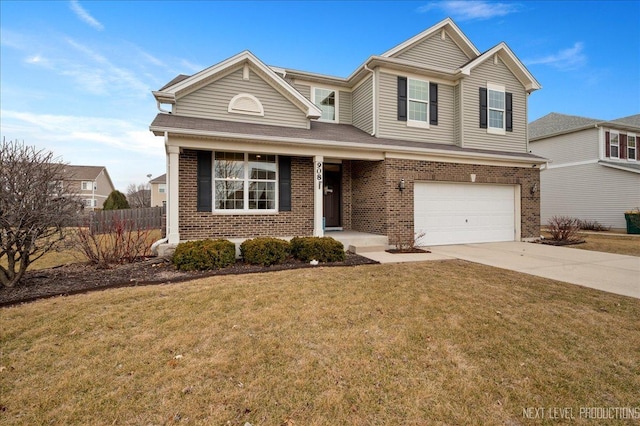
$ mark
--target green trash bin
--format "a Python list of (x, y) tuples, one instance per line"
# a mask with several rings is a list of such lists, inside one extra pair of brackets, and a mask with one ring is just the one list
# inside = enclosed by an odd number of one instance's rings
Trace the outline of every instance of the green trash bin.
[(625, 216), (627, 229), (627, 234), (640, 234), (640, 212), (625, 212)]

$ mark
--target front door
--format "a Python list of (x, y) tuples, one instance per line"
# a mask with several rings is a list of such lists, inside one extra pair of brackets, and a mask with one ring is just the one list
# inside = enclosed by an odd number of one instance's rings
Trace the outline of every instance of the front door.
[(323, 182), (324, 186), (323, 209), (323, 213), (325, 220), (325, 228), (333, 228), (342, 226), (341, 217), (341, 164), (329, 164), (325, 163), (324, 166)]

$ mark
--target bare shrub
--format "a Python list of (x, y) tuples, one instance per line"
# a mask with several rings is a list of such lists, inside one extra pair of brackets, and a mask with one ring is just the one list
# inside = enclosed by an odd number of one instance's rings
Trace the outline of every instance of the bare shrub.
[(115, 264), (131, 263), (140, 258), (150, 256), (153, 239), (152, 230), (147, 228), (137, 228), (133, 221), (127, 221), (115, 217), (109, 222), (100, 224), (101, 233), (93, 232), (89, 226), (77, 227), (74, 243), (77, 248), (86, 258), (89, 262), (105, 268)]
[(578, 219), (566, 216), (554, 216), (548, 220), (547, 224), (548, 230), (551, 235), (551, 239), (554, 241), (563, 242), (575, 242), (580, 241), (578, 234), (580, 228)]
[(578, 219), (577, 222), (578, 222), (578, 226), (581, 230), (598, 231), (598, 232), (603, 231), (608, 231), (612, 228), (609, 226), (605, 226), (599, 223), (598, 221), (594, 220), (582, 220)]
[(409, 234), (405, 234), (399, 233), (391, 238), (391, 243), (395, 246), (397, 251), (402, 252), (408, 252), (416, 250), (418, 246), (419, 242), (426, 234), (425, 232), (418, 232), (420, 233)]

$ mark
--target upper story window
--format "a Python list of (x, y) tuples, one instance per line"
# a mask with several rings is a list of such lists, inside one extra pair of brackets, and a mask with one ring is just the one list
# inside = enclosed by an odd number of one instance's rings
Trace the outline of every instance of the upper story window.
[(314, 88), (312, 92), (313, 97), (312, 102), (322, 110), (321, 120), (330, 121), (337, 121), (337, 92), (334, 90), (322, 88)]
[(81, 190), (93, 190), (93, 181), (82, 181), (81, 184)]
[(627, 137), (627, 159), (632, 160), (636, 160), (637, 156), (637, 139), (635, 134), (628, 134)]
[(166, 191), (166, 184), (159, 184), (158, 187), (158, 192), (161, 193), (165, 193)]
[(619, 147), (619, 142), (620, 138), (619, 134), (615, 132), (611, 132), (610, 135), (610, 151), (609, 149), (610, 154), (610, 158), (618, 159), (620, 154)]
[(276, 188), (277, 178), (276, 155), (246, 153), (216, 152), (214, 159), (214, 188), (213, 192), (214, 198), (214, 210), (225, 211), (276, 211)]
[(438, 85), (429, 81), (401, 76), (397, 77), (397, 90), (398, 96), (397, 103), (397, 117), (398, 121), (406, 121), (408, 126), (429, 128), (429, 125), (438, 125)]
[(429, 82), (415, 79), (408, 79), (408, 125), (415, 125), (428, 127), (429, 95)]
[(486, 128), (488, 133), (499, 134), (505, 134), (505, 131), (513, 131), (512, 100), (512, 94), (507, 92), (503, 86), (488, 83), (486, 88), (480, 88), (480, 128)]

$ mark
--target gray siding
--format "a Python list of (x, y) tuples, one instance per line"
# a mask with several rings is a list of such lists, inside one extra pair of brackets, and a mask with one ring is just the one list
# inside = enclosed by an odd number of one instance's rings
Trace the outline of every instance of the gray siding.
[(572, 163), (590, 160), (597, 160), (599, 157), (599, 130), (594, 128), (568, 134), (558, 136), (538, 141), (530, 142), (529, 146), (532, 153), (547, 158), (551, 160), (551, 166), (567, 163)]
[[(527, 96), (525, 89), (522, 85), (501, 60), (494, 64), (492, 58), (472, 70), (471, 75), (464, 80), (463, 91), (464, 136), (462, 141), (463, 147), (516, 152), (527, 152), (527, 114), (526, 110)], [(489, 134), (486, 129), (479, 128), (479, 87), (486, 87), (487, 82), (505, 86), (505, 90), (513, 94), (513, 132), (508, 132), (504, 135)]]
[[(176, 115), (216, 119), (231, 121), (275, 125), (289, 127), (308, 128), (308, 120), (302, 111), (251, 70), (248, 82), (242, 79), (242, 68), (238, 70), (222, 78), (178, 99), (176, 105)], [(236, 95), (242, 93), (248, 93), (259, 99), (264, 109), (264, 117), (232, 113), (228, 112), (229, 101)]]
[(448, 35), (443, 41), (441, 38), (441, 33), (438, 32), (414, 46), (398, 53), (392, 56), (401, 59), (406, 60), (430, 67), (436, 67), (450, 69), (456, 69), (469, 61), (469, 59)]
[(371, 133), (373, 132), (373, 118), (372, 97), (373, 93), (372, 88), (372, 77), (368, 77), (366, 81), (359, 86), (352, 92), (353, 110), (353, 116), (352, 120), (354, 126), (366, 132)]
[(295, 82), (294, 86), (300, 93), (308, 99), (311, 100), (311, 88), (309, 85), (296, 83)]
[(339, 107), (339, 122), (343, 124), (352, 124), (352, 93), (347, 91), (339, 91), (338, 97)]
[(606, 226), (610, 226), (614, 228), (626, 228), (624, 212), (640, 205), (640, 174), (614, 169), (595, 163), (590, 164), (543, 170), (540, 174), (541, 178), (541, 225), (546, 225), (549, 218), (553, 216), (569, 216), (585, 220), (596, 220)]
[(454, 139), (454, 144), (460, 146), (461, 142), (460, 121), (461, 117), (460, 116), (460, 92), (462, 86), (458, 85), (453, 87), (453, 106), (454, 110), (453, 117)]
[(379, 111), (378, 136), (386, 138), (419, 141), (434, 143), (454, 144), (454, 87), (443, 84), (438, 84), (438, 125), (432, 125), (427, 129), (407, 126), (407, 121), (397, 121), (397, 76), (385, 73), (379, 73)]

